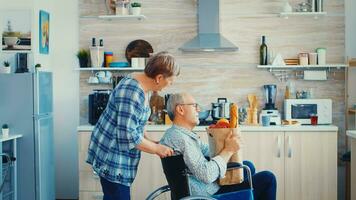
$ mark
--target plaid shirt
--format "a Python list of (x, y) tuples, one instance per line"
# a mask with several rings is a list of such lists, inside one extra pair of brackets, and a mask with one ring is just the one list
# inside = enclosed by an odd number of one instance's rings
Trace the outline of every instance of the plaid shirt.
[(150, 114), (150, 110), (149, 105), (145, 103), (145, 97), (144, 92), (137, 81), (129, 77), (124, 77), (120, 82), (110, 96), (108, 103), (106, 108), (100, 117), (92, 133), (88, 151), (87, 163), (91, 164), (95, 172), (100, 176), (112, 182), (119, 183), (128, 186), (132, 184), (136, 175), (141, 154), (140, 150), (136, 149), (136, 145), (140, 144), (144, 136), (144, 127)]

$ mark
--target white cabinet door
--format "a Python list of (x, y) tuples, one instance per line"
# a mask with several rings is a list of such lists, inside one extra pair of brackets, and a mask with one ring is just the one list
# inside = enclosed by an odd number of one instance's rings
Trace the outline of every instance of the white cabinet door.
[[(135, 179), (131, 188), (131, 200), (142, 200), (146, 198), (149, 194), (155, 190), (160, 187), (168, 184), (165, 177), (162, 167), (160, 158), (156, 155), (142, 152), (137, 174)], [(163, 135), (163, 132), (148, 132), (148, 137), (154, 140), (159, 141)], [(170, 199), (170, 195), (168, 194), (159, 199)]]
[(285, 200), (337, 200), (337, 132), (285, 132)]
[(256, 172), (263, 171), (267, 170), (273, 172), (276, 177), (277, 181), (277, 200), (283, 200), (284, 198), (284, 149), (284, 132), (264, 132), (266, 133), (258, 132), (243, 132), (242, 135), (243, 144), (242, 148), (243, 150), (242, 154), (243, 160), (248, 160), (252, 162), (255, 166)]

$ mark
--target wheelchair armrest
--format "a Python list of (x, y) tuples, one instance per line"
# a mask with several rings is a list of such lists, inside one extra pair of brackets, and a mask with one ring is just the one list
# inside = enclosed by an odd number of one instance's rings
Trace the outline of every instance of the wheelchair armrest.
[(250, 168), (246, 165), (241, 164), (241, 163), (234, 162), (230, 162), (228, 163), (227, 164), (227, 171), (235, 169), (239, 169), (242, 168), (246, 170), (247, 175), (247, 179), (249, 183), (251, 189), (253, 188), (252, 181), (252, 177)]

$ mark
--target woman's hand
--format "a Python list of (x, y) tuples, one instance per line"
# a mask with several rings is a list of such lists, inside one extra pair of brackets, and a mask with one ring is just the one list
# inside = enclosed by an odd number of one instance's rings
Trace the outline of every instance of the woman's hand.
[(156, 149), (155, 155), (156, 154), (161, 158), (163, 158), (168, 157), (173, 155), (174, 151), (172, 148), (166, 146), (161, 144), (157, 144)]

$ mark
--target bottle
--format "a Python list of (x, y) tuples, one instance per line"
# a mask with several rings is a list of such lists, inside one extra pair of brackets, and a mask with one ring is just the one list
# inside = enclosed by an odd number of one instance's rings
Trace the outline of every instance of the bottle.
[(157, 124), (158, 120), (159, 121), (158, 117), (158, 113), (155, 106), (153, 106), (152, 109), (151, 120), (149, 120), (153, 123), (151, 124)]
[(285, 91), (285, 97), (283, 98), (288, 99), (290, 98), (290, 90), (288, 85), (287, 84)]
[(95, 47), (96, 45), (96, 39), (94, 38), (92, 38), (92, 45), (90, 46)]
[(103, 41), (103, 39), (100, 39), (99, 42), (99, 46), (102, 47), (104, 46)]
[(267, 65), (268, 63), (268, 55), (267, 46), (265, 42), (265, 36), (262, 36), (262, 44), (260, 46), (260, 65)]

